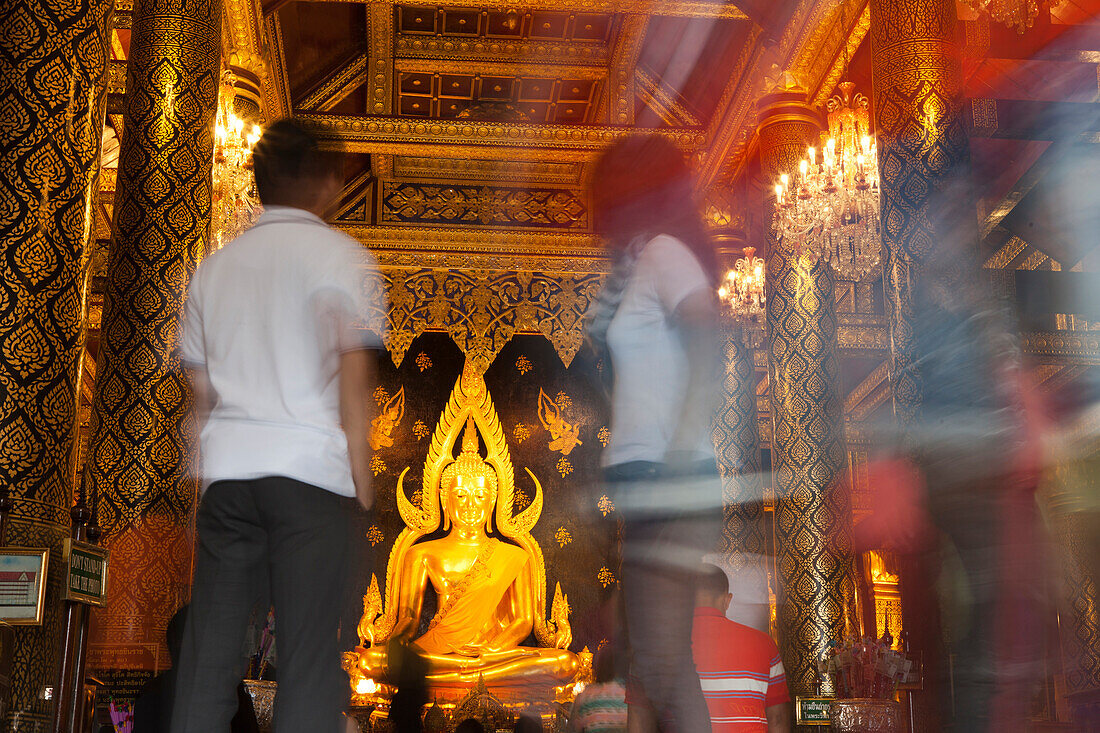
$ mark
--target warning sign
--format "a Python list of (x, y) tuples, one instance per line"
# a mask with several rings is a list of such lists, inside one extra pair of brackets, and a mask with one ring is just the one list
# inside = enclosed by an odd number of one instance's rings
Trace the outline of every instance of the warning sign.
[(64, 552), (66, 559), (65, 599), (95, 605), (103, 605), (106, 597), (108, 554), (106, 549), (90, 544), (67, 539), (64, 543)]

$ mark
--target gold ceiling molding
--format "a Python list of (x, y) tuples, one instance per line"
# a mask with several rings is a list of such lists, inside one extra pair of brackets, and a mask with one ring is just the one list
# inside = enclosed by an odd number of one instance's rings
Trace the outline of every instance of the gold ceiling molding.
[(1024, 353), (1046, 357), (1054, 360), (1058, 363), (1070, 363), (1096, 365), (1100, 363), (1100, 333), (1067, 331), (1065, 332), (1026, 332), (1021, 334), (1021, 346)]
[[(654, 16), (675, 16), (748, 20), (748, 16), (733, 3), (703, 0), (572, 0), (568, 6), (568, 11), (576, 13), (607, 13), (611, 14), (642, 13)], [(509, 11), (547, 10), (548, 0), (447, 0), (446, 8), (498, 11)], [(390, 5), (404, 5), (408, 0), (389, 0)], [(361, 2), (364, 0), (343, 0), (349, 2)]]
[(849, 62), (869, 31), (870, 23), (870, 9), (868, 1), (851, 27), (846, 34), (846, 38), (835, 58), (817, 86), (817, 92), (813, 95), (812, 102), (815, 106), (823, 106), (833, 93), (836, 86), (847, 71), (846, 58)]
[(289, 83), (287, 75), (280, 18), (280, 13), (271, 13), (264, 22), (271, 55), (271, 72), (261, 81), (265, 99), (265, 111), (268, 119), (276, 119), (290, 114), (292, 109)]
[(447, 332), (463, 352), (483, 372), (509, 340), (516, 334), (537, 334), (548, 339), (565, 365), (569, 365), (583, 342), (583, 317), (602, 287), (605, 275), (598, 273), (575, 274), (558, 272), (415, 268), (385, 266), (380, 267), (389, 303), (388, 313), (389, 330), (383, 339), (395, 364), (399, 366), (415, 338), (426, 331)]
[(435, 262), (443, 262), (436, 255), (458, 256), (445, 261), (452, 264), (430, 266), (467, 266), (454, 263), (474, 261), (473, 256), (488, 258), (482, 261), (498, 264), (476, 266), (503, 269), (536, 269), (530, 265), (523, 267), (513, 263), (540, 262), (537, 269), (580, 272), (605, 272), (608, 267), (604, 251), (597, 236), (591, 233), (474, 229), (455, 227), (431, 227), (363, 225), (334, 222), (335, 226), (367, 246), (381, 261), (391, 253), (407, 254), (416, 257), (436, 257)]
[[(350, 143), (388, 144), (392, 147), (384, 152), (417, 154), (407, 148), (416, 145), (475, 145), (487, 147), (568, 148), (599, 151), (618, 138), (634, 133), (634, 129), (568, 124), (538, 124), (461, 120), (457, 121), (408, 119), (373, 116), (360, 117), (307, 114), (301, 117), (315, 127), (322, 138)], [(653, 128), (652, 132), (664, 135), (684, 150), (693, 151), (705, 142), (702, 129)]]
[(422, 157), (399, 155), (391, 157), (392, 163), (389, 172), (390, 177), (398, 177), (402, 179), (501, 183), (508, 182), (536, 182), (549, 185), (575, 186), (581, 184), (582, 164), (577, 162), (498, 160), (459, 158)]
[(496, 39), (441, 35), (437, 36), (398, 33), (395, 42), (395, 57), (402, 58), (461, 60), (466, 61), (510, 61), (521, 62), (535, 59), (548, 64), (582, 64), (596, 66), (608, 66), (610, 55), (608, 47), (604, 43), (565, 42), (523, 39)]
[[(223, 9), (225, 20), (222, 37), (225, 61), (228, 66), (237, 67), (254, 76), (261, 86), (268, 75), (268, 67), (263, 40), (263, 17), (259, 0), (224, 0)], [(261, 113), (269, 111), (261, 108)]]
[(635, 95), (634, 72), (648, 28), (649, 16), (638, 14), (631, 14), (621, 17), (614, 52), (608, 68), (609, 83), (601, 96), (594, 119), (598, 121), (606, 120), (609, 124), (632, 125), (635, 120)]
[(666, 124), (675, 126), (700, 127), (702, 123), (679, 101), (675, 92), (671, 92), (662, 86), (661, 80), (651, 75), (645, 70), (639, 67), (635, 72), (635, 76), (643, 102), (661, 117)]
[(360, 81), (367, 72), (370, 61), (369, 53), (361, 52), (347, 63), (339, 67), (336, 72), (326, 77), (295, 106), (299, 109), (312, 110), (327, 112), (358, 88), (358, 84), (353, 84), (352, 81)]
[[(742, 72), (731, 74), (730, 80), (723, 92), (707, 134), (707, 154), (700, 166), (699, 187), (706, 188), (717, 179), (733, 180), (741, 176), (748, 155), (734, 155), (735, 150), (749, 149), (755, 142), (756, 118), (754, 104), (762, 91), (758, 81), (773, 64), (781, 68), (790, 68), (826, 22), (829, 13), (835, 6), (835, 0), (801, 0), (793, 12), (791, 18), (778, 43), (766, 47), (761, 41), (762, 30), (754, 27), (750, 43), (736, 65)], [(730, 160), (737, 160), (736, 169), (724, 170)]]
[(462, 183), (425, 183), (405, 181), (383, 181), (378, 193), (378, 223), (420, 226), (509, 227), (543, 230), (587, 230), (589, 226), (589, 208), (586, 191), (560, 188), (538, 188)]
[[(785, 67), (807, 86), (813, 105), (823, 104), (830, 94), (835, 81), (826, 89), (829, 75), (834, 75), (838, 80), (844, 69), (844, 54), (847, 49), (849, 60), (869, 29), (869, 9), (868, 0), (846, 0), (832, 6), (814, 26), (801, 45), (794, 57)], [(818, 100), (820, 94), (826, 95)]]
[[(365, 153), (374, 156), (397, 156), (404, 155), (418, 157), (436, 156), (454, 160), (478, 158), (484, 160), (510, 160), (526, 162), (557, 162), (584, 163), (594, 160), (602, 152), (603, 147), (581, 148), (525, 147), (521, 145), (482, 147), (473, 142), (466, 144), (440, 145), (429, 142), (380, 141), (368, 139), (362, 140), (342, 138), (336, 135), (326, 137), (322, 134), (321, 145), (326, 148), (338, 148), (349, 153)], [(301, 117), (310, 117), (305, 112)], [(490, 159), (485, 156), (500, 156)]]
[(1016, 236), (1011, 236), (994, 254), (989, 257), (983, 265), (984, 269), (1005, 269), (1028, 247), (1028, 243)]
[(741, 153), (747, 146), (752, 137), (752, 128), (744, 123), (751, 118), (755, 120), (753, 90), (762, 71), (762, 60), (765, 56), (764, 44), (759, 43), (763, 30), (755, 25), (750, 32), (746, 44), (741, 51), (717, 104), (707, 134), (708, 143), (706, 156), (701, 163), (698, 175), (699, 188), (710, 186), (719, 175), (725, 162), (732, 159), (743, 159)]
[(367, 83), (369, 112), (380, 115), (388, 115), (393, 113), (393, 83), (394, 73), (392, 67), (394, 55), (394, 12), (390, 2), (370, 2), (368, 19), (369, 27), (368, 31), (371, 59)]
[(579, 80), (603, 80), (607, 78), (608, 72), (606, 68), (584, 65), (561, 65), (546, 63), (534, 63), (529, 59), (522, 63), (502, 62), (498, 59), (487, 60), (424, 59), (398, 58), (394, 63), (396, 73), (401, 73), (479, 75), (488, 76), (549, 78)]

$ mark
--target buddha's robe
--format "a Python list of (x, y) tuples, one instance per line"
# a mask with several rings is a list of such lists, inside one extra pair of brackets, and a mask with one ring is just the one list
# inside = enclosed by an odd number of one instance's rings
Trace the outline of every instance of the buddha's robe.
[(493, 647), (504, 628), (514, 620), (508, 600), (508, 591), (524, 569), (529, 559), (527, 553), (519, 548), (491, 537), (482, 547), (476, 560), (466, 576), (452, 587), (450, 594), (430, 623), (428, 631), (414, 642), (414, 646), (429, 654), (463, 654), (463, 649)]

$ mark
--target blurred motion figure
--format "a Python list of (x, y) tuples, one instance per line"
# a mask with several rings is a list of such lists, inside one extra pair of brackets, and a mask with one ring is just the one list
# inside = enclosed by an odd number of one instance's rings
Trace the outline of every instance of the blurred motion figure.
[(347, 542), (347, 518), (356, 498), (364, 511), (372, 506), (368, 440), (375, 349), (380, 346), (381, 323), (367, 322), (367, 254), (356, 242), (328, 227), (321, 217), (342, 186), (341, 156), (320, 150), (316, 137), (297, 121), (285, 118), (270, 125), (254, 149), (255, 184), (266, 211), (253, 227), (202, 262), (192, 280), (185, 310), (180, 354), (193, 386), (201, 440), (203, 494), (197, 516), (198, 541), (192, 601), (183, 637), (172, 723), (173, 733), (225, 731), (238, 704), (234, 692), (243, 672), (240, 653), (248, 617), (262, 587), (268, 583), (279, 628), (280, 665), (274, 715), (275, 731), (338, 731), (347, 694), (338, 656), (337, 630)]
[[(595, 221), (614, 263), (613, 273), (589, 313), (587, 335), (611, 379), (611, 436), (602, 458), (605, 481), (624, 520), (622, 570), (627, 635), (631, 657), (631, 687), (638, 695), (627, 694), (631, 730), (710, 731), (709, 717), (690, 654), (695, 568), (718, 538), (721, 495), (710, 432), (718, 383), (717, 259), (693, 195), (693, 179), (680, 151), (663, 137), (648, 135), (623, 138), (609, 147), (594, 168), (592, 190)], [(642, 698), (652, 705), (653, 716), (641, 707)]]

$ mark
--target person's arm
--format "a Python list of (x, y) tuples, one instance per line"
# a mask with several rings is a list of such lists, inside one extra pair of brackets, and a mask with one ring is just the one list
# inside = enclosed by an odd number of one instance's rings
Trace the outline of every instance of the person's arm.
[(685, 297), (676, 308), (673, 319), (687, 357), (690, 371), (687, 389), (678, 422), (667, 450), (664, 462), (674, 464), (686, 457), (692, 456), (709, 431), (719, 379), (717, 326), (718, 310), (714, 292), (709, 289), (700, 289)]
[(364, 510), (370, 510), (374, 501), (374, 491), (370, 467), (369, 430), (372, 405), (371, 388), (375, 380), (375, 356), (373, 350), (357, 349), (342, 353), (340, 361), (339, 390), (340, 418), (347, 441), (348, 453), (357, 500)]
[(791, 733), (791, 714), (789, 701), (767, 707), (765, 711), (768, 727), (768, 733)]
[(214, 406), (215, 398), (214, 391), (209, 379), (205, 366), (187, 366), (186, 373), (192, 390), (193, 400), (193, 409), (195, 417), (195, 435), (200, 434)]

